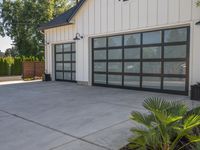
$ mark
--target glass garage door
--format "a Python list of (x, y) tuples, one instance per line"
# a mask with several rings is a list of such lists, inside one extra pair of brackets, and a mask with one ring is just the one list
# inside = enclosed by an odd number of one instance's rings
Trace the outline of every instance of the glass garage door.
[(75, 81), (76, 79), (76, 56), (75, 47), (75, 43), (69, 43), (67, 44), (61, 44), (55, 45), (55, 76), (56, 80), (65, 81)]
[(92, 43), (93, 51), (93, 85), (104, 86), (117, 87), (130, 88), (134, 89), (155, 91), (171, 93), (184, 94), (188, 94), (189, 54), (189, 27), (182, 27), (180, 28), (166, 29), (147, 32), (113, 36), (105, 37), (94, 38)]

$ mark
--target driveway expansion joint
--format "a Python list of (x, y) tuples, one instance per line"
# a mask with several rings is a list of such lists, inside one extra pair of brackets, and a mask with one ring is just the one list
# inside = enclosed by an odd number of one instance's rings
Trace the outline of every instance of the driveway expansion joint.
[[(92, 145), (102, 148), (106, 150), (113, 150), (111, 149), (99, 144), (86, 140), (80, 137), (75, 136), (65, 132), (51, 127), (40, 123), (26, 118), (16, 114), (11, 113), (7, 111), (0, 109), (0, 113), (1, 112), (8, 114), (12, 116), (23, 120), (34, 124), (48, 129), (61, 134), (71, 137), (77, 140), (79, 140), (83, 142), (85, 142)], [(76, 140), (73, 140), (67, 143), (67, 144), (72, 142)], [(57, 148), (61, 147), (59, 146), (57, 147), (55, 148)], [(52, 150), (54, 149), (49, 149)], [(65, 143), (64, 145), (66, 145)], [(63, 144), (62, 145), (63, 147)]]
[[(129, 119), (122, 121), (118, 123), (112, 125), (99, 130), (86, 135), (81, 137), (81, 139), (86, 140), (83, 138), (85, 138), (92, 135), (107, 129), (120, 125), (129, 121), (131, 120)], [(58, 148), (73, 142), (78, 140), (76, 139), (71, 141), (70, 141), (62, 144), (48, 150), (56, 150)], [(106, 147), (106, 150), (113, 150), (111, 149)]]

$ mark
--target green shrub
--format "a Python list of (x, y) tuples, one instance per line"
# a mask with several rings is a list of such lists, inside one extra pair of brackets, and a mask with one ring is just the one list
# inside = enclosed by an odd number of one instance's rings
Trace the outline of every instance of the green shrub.
[(22, 73), (22, 59), (20, 57), (16, 57), (15, 59), (14, 57), (14, 63), (11, 67), (11, 75), (21, 75)]
[(4, 58), (0, 58), (0, 76), (7, 76), (9, 72), (9, 65), (6, 59)]
[(149, 112), (145, 114), (138, 112), (132, 112), (131, 117), (132, 120), (140, 124), (140, 127), (135, 127), (131, 129), (134, 135), (133, 137), (129, 139), (130, 144), (129, 146), (131, 150), (186, 150), (191, 149), (197, 150), (200, 146), (199, 144), (200, 140), (200, 134), (197, 134), (195, 130), (197, 130), (200, 125), (200, 107), (195, 108), (191, 110), (188, 109), (187, 106), (181, 103), (172, 101), (168, 101), (163, 99), (157, 98), (150, 98), (146, 99), (143, 105)]
[(25, 61), (44, 61), (44, 57), (39, 57), (31, 56), (27, 57), (23, 56), (21, 57), (14, 57), (16, 58), (10, 57), (0, 57), (0, 76), (18, 75), (22, 75), (22, 62)]

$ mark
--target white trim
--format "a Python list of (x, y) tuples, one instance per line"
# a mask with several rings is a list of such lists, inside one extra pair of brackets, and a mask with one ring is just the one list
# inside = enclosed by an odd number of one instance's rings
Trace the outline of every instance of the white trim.
[(154, 30), (158, 30), (162, 29), (173, 28), (187, 26), (191, 26), (192, 22), (191, 21), (189, 22), (181, 23), (177, 24), (176, 22), (176, 24), (160, 25), (161, 26), (147, 27), (140, 28), (124, 31), (114, 32), (106, 33), (89, 35), (90, 38), (105, 36), (109, 36), (123, 34), (135, 33), (140, 32), (144, 32)]

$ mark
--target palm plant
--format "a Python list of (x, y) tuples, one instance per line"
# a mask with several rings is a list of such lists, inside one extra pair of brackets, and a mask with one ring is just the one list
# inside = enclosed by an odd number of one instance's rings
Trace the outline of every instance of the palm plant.
[(134, 135), (133, 137), (129, 139), (130, 145), (129, 144), (130, 149), (143, 150), (175, 150), (192, 149), (196, 149), (199, 145), (200, 139), (200, 135), (194, 133), (194, 130), (197, 130), (200, 125), (200, 107), (194, 108), (196, 109), (189, 110), (187, 106), (181, 103), (172, 101), (168, 101), (160, 98), (149, 98), (144, 101), (143, 105), (149, 112), (145, 114), (138, 112), (132, 112), (131, 117), (132, 120), (140, 124), (140, 126), (131, 129)]

